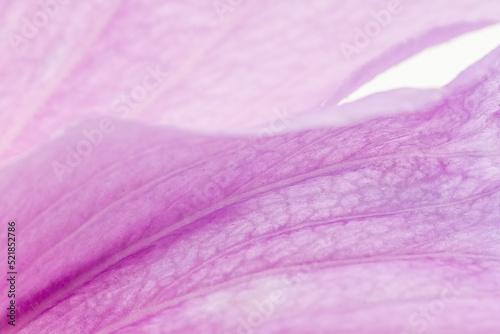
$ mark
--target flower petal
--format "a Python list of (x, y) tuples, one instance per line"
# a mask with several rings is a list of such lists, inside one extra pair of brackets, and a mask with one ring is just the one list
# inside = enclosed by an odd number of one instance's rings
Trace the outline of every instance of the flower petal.
[[(426, 47), (441, 42), (464, 32), (498, 22), (500, 18), (500, 3), (496, 0), (433, 0), (388, 2), (380, 0), (332, 1), (229, 1), (232, 6), (222, 4), (221, 0), (201, 3), (194, 1), (150, 1), (146, 2), (94, 1), (61, 4), (45, 23), (43, 12), (37, 2), (6, 2), (4, 29), (8, 31), (14, 49), (21, 45), (21, 52), (12, 52), (12, 46), (5, 41), (0, 71), (4, 88), (2, 108), (5, 112), (0, 127), (3, 136), (0, 145), (0, 158), (5, 159), (19, 154), (51, 136), (61, 128), (85, 115), (112, 115), (206, 131), (215, 131), (255, 124), (273, 119), (275, 109), (285, 109), (291, 114), (317, 109), (322, 105), (332, 106), (375, 75)], [(14, 38), (16, 33), (21, 42)]]
[[(399, 91), (383, 93), (385, 101), (417, 105), (420, 110), (374, 119), (355, 126), (304, 130), (267, 138), (248, 138), (198, 135), (114, 120), (111, 132), (100, 137), (94, 130), (100, 123), (92, 120), (75, 126), (64, 135), (1, 171), (0, 187), (6, 212), (16, 212), (19, 229), (19, 281), (24, 282), (18, 299), (21, 333), (118, 332), (131, 333), (250, 332), (256, 328), (263, 333), (305, 333), (314, 325), (315, 332), (382, 333), (432, 329), (434, 333), (458, 333), (497, 332), (500, 328), (495, 316), (498, 310), (500, 189), (500, 124), (499, 109), (500, 48), (441, 90), (442, 100), (427, 99), (428, 92), (421, 93), (429, 103), (422, 106), (415, 90), (413, 102), (398, 98)], [(85, 130), (101, 141), (79, 162), (68, 153), (84, 136)], [(67, 175), (54, 173), (54, 163), (73, 158), (76, 166)], [(370, 99), (352, 103), (361, 110), (369, 107)]]

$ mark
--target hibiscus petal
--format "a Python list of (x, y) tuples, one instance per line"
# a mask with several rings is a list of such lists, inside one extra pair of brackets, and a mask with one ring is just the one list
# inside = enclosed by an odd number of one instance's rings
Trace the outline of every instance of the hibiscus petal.
[[(114, 120), (107, 135), (98, 136), (99, 120), (92, 120), (73, 126), (66, 134), (2, 170), (0, 184), (5, 213), (17, 215), (19, 243), (19, 282), (24, 282), (18, 296), (20, 333), (124, 332), (129, 333), (251, 332), (257, 330), (263, 333), (305, 333), (314, 325), (314, 332), (381, 333), (404, 331), (411, 333), (431, 328), (436, 333), (496, 333), (500, 328), (495, 316), (499, 309), (498, 239), (500, 210), (500, 124), (499, 109), (500, 48), (441, 90), (442, 100), (430, 99), (427, 90), (421, 95), (427, 103), (419, 102), (418, 90), (401, 100), (398, 91), (381, 94), (387, 102), (400, 103), (405, 113), (374, 119), (355, 126), (305, 130), (267, 138), (252, 138), (204, 136)], [(83, 152), (84, 130), (101, 143), (88, 146), (88, 154), (80, 162), (73, 156), (74, 169), (58, 173), (53, 164), (67, 160), (75, 146)], [(350, 108), (362, 110), (370, 107), (370, 98), (353, 103)], [(409, 112), (408, 104), (419, 108)]]
[[(329, 1), (230, 1), (230, 8), (219, 0), (201, 3), (194, 1), (150, 1), (146, 3), (126, 1), (64, 2), (45, 22), (38, 2), (5, 1), (3, 30), (7, 30), (12, 46), (5, 40), (0, 68), (4, 85), (2, 100), (3, 115), (0, 130), (4, 135), (0, 144), (0, 159), (12, 157), (46, 139), (59, 129), (85, 115), (106, 114), (123, 117), (132, 117), (153, 122), (210, 131), (245, 126), (273, 119), (275, 108), (285, 108), (291, 114), (319, 108), (322, 100), (325, 105), (334, 105), (352, 91), (382, 71), (427, 47), (468, 31), (500, 21), (500, 3), (496, 0), (450, 0), (400, 1), (398, 6), (383, 0)], [(357, 28), (373, 36), (357, 40)], [(118, 103), (122, 96), (128, 97), (130, 106)], [(14, 37), (21, 38), (23, 32), (29, 37), (18, 42)], [(21, 46), (21, 52), (12, 52), (12, 47)], [(39, 22), (40, 28), (33, 26), (34, 22)]]

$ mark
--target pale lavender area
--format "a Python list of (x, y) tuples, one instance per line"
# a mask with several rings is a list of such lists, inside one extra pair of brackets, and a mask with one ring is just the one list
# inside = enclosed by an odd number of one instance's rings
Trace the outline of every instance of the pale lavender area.
[[(323, 333), (376, 334), (451, 333), (500, 333), (500, 59), (500, 47), (467, 70), (450, 84), (438, 90), (400, 90), (385, 92), (336, 108), (338, 100), (375, 75), (421, 49), (471, 29), (492, 23), (500, 19), (499, 1), (437, 1), (404, 2), (405, 8), (384, 31), (351, 62), (339, 58), (339, 45), (351, 35), (347, 32), (369, 20), (370, 11), (385, 9), (386, 1), (243, 2), (221, 19), (210, 3), (171, 1), (162, 12), (160, 2), (142, 6), (101, 1), (101, 12), (86, 4), (71, 2), (39, 34), (54, 32), (54, 40), (37, 36), (29, 41), (50, 62), (59, 47), (57, 64), (66, 64), (64, 78), (56, 83), (40, 58), (1, 56), (12, 67), (1, 65), (4, 138), (21, 123), (5, 147), (0, 175), (1, 221), (17, 221), (19, 283), (17, 333)], [(103, 102), (142, 81), (144, 67), (156, 62), (175, 69), (177, 77), (125, 120), (102, 110)], [(284, 105), (291, 114), (285, 133), (263, 137), (222, 134), (260, 123), (273, 131), (271, 109)], [(81, 43), (60, 41), (70, 22), (84, 37), (99, 24), (87, 21), (86, 17), (103, 24), (84, 51)], [(3, 14), (24, 10), (21, 5), (3, 5)], [(6, 296), (7, 281), (0, 280), (0, 296)], [(0, 323), (0, 332), (15, 331), (4, 321)], [(289, 33), (290, 42), (281, 44), (284, 30)], [(84, 150), (83, 140), (95, 141)], [(67, 59), (80, 56), (70, 67)], [(329, 111), (315, 109), (323, 103)]]
[[(61, 128), (83, 116), (98, 115), (137, 119), (152, 124), (162, 124), (203, 131), (235, 130), (271, 120), (273, 109), (286, 107), (290, 114), (313, 112), (319, 108), (337, 103), (357, 88), (384, 70), (431, 45), (442, 42), (459, 34), (500, 21), (500, 2), (496, 0), (439, 0), (399, 1), (399, 6), (392, 5), (395, 1), (373, 0), (328, 1), (324, 0), (260, 1), (229, 1), (235, 5), (230, 10), (216, 11), (213, 0), (137, 1), (65, 1), (44, 26), (30, 33), (30, 38), (13, 41), (12, 33), (22, 37), (23, 28), (40, 9), (37, 1), (11, 1), (4, 1), (0, 17), (0, 30), (6, 33), (0, 44), (0, 77), (4, 85), (0, 93), (1, 121), (0, 161), (13, 157), (47, 139)], [(379, 31), (367, 40), (356, 43), (357, 29), (364, 31), (376, 20), (380, 21)], [(154, 72), (145, 95), (135, 94), (136, 99), (126, 98)], [(359, 46), (357, 53), (343, 51), (346, 45)]]

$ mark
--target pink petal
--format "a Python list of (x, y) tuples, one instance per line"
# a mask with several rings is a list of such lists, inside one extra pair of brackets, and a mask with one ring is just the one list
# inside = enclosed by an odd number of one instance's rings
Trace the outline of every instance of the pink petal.
[[(500, 48), (440, 91), (442, 100), (431, 99), (425, 90), (421, 95), (427, 104), (420, 103), (418, 91), (414, 91), (413, 100), (400, 98), (398, 91), (378, 95), (390, 105), (399, 103), (406, 113), (374, 119), (355, 126), (305, 130), (268, 138), (251, 138), (204, 136), (114, 120), (114, 129), (60, 182), (53, 170), (53, 163), (66, 160), (65, 146), (74, 147), (83, 138), (82, 131), (98, 127), (93, 119), (74, 126), (66, 134), (3, 170), (0, 185), (5, 212), (16, 212), (20, 243), (19, 282), (23, 282), (18, 297), (20, 333), (200, 333), (249, 332), (272, 333), (390, 333), (428, 331), (434, 333), (497, 333), (500, 329), (496, 316), (500, 309), (498, 255), (500, 204), (499, 109)], [(369, 109), (370, 98), (353, 103), (351, 109)]]
[[(286, 109), (289, 115), (335, 104), (352, 91), (382, 71), (423, 49), (467, 31), (498, 22), (500, 18), (500, 3), (496, 0), (442, 0), (400, 1), (400, 8), (382, 0), (328, 1), (230, 1), (234, 6), (220, 18), (214, 5), (223, 1), (165, 1), (132, 2), (92, 0), (80, 2), (68, 1), (30, 38), (24, 42), (20, 52), (14, 52), (9, 39), (5, 39), (1, 53), (0, 70), (3, 85), (1, 131), (4, 135), (0, 144), (0, 159), (4, 160), (27, 150), (50, 137), (61, 128), (85, 115), (107, 115), (136, 118), (153, 123), (159, 123), (206, 131), (229, 129), (256, 124), (273, 119), (276, 109)], [(10, 37), (21, 34), (23, 28), (41, 9), (36, 1), (8, 1), (2, 4), (2, 28)], [(353, 57), (346, 57), (343, 51), (347, 44), (353, 44), (357, 28), (364, 30), (376, 18), (385, 25), (375, 37), (360, 45)], [(152, 87), (145, 96), (137, 99), (131, 108), (114, 105), (121, 95), (140, 94), (145, 79)], [(157, 85), (147, 77), (151, 71), (170, 73), (159, 79), (162, 85)], [(397, 7), (389, 17), (381, 14)]]

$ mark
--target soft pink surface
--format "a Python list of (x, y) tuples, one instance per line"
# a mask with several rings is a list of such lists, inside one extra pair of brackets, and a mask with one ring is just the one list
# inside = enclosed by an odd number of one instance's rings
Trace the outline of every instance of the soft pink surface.
[[(323, 127), (263, 138), (208, 136), (113, 119), (114, 130), (77, 166), (58, 180), (52, 164), (67, 159), (66, 145), (74, 146), (83, 139), (82, 129), (93, 129), (99, 119), (78, 123), (65, 134), (2, 170), (0, 182), (3, 221), (16, 218), (19, 228), (19, 319), (22, 333), (247, 333), (242, 321), (251, 321), (254, 333), (459, 333), (499, 333), (500, 275), (499, 261), (500, 219), (500, 48), (439, 91), (391, 91), (351, 104), (348, 108), (362, 111), (385, 100), (388, 113), (402, 112), (343, 127), (329, 125), (336, 113), (315, 115), (324, 120)], [(270, 307), (269, 299), (283, 297)], [(7, 285), (1, 281), (2, 296)]]
[[(39, 1), (4, 1), (0, 3), (0, 69), (0, 185), (1, 221), (17, 221), (18, 320), (15, 329), (0, 321), (0, 332), (41, 333), (406, 333), (499, 333), (500, 289), (500, 48), (468, 70), (448, 86), (437, 90), (400, 90), (377, 94), (347, 105), (335, 106), (341, 99), (372, 77), (424, 48), (500, 20), (500, 1), (441, 0), (401, 1), (402, 8), (369, 44), (347, 60), (340, 48), (343, 42), (353, 44), (354, 31), (373, 19), (371, 11), (387, 10), (389, 2), (380, 0), (320, 1), (231, 1), (235, 7), (220, 16), (211, 1), (88, 1), (67, 1), (20, 50), (13, 48), (7, 37), (19, 32), (24, 19), (39, 11)], [(67, 153), (88, 137), (84, 133), (94, 133), (106, 115), (113, 126), (81, 160)], [(143, 100), (126, 109), (114, 103), (122, 94), (130, 95), (138, 84), (152, 86)], [(287, 133), (261, 138), (232, 135), (257, 124), (264, 124), (263, 133)], [(147, 76), (152, 68), (167, 73), (156, 82)], [(7, 280), (0, 280), (0, 295), (7, 296)], [(54, 168), (71, 163), (75, 167)]]
[[(364, 30), (367, 23), (373, 20), (372, 12), (387, 11), (391, 1), (373, 0), (328, 1), (322, 0), (230, 1), (234, 6), (220, 15), (211, 1), (190, 0), (160, 1), (67, 1), (32, 38), (26, 40), (19, 49), (12, 46), (7, 37), (10, 32), (20, 35), (25, 16), (29, 21), (40, 9), (38, 1), (2, 1), (0, 15), (0, 30), (5, 35), (0, 46), (0, 97), (1, 119), (0, 161), (27, 151), (83, 116), (106, 115), (205, 131), (233, 130), (261, 123), (273, 119), (275, 109), (286, 109), (289, 114), (310, 112), (322, 107), (334, 105), (353, 90), (382, 71), (428, 46), (445, 40), (464, 32), (498, 22), (500, 18), (500, 2), (496, 0), (425, 0), (417, 1), (401, 0), (401, 9), (360, 52), (347, 59), (341, 49), (342, 43), (353, 44), (356, 28)], [(136, 85), (141, 85), (148, 74), (148, 66), (169, 74), (139, 102), (135, 99), (129, 108), (116, 108), (115, 102), (123, 95), (130, 95)]]

